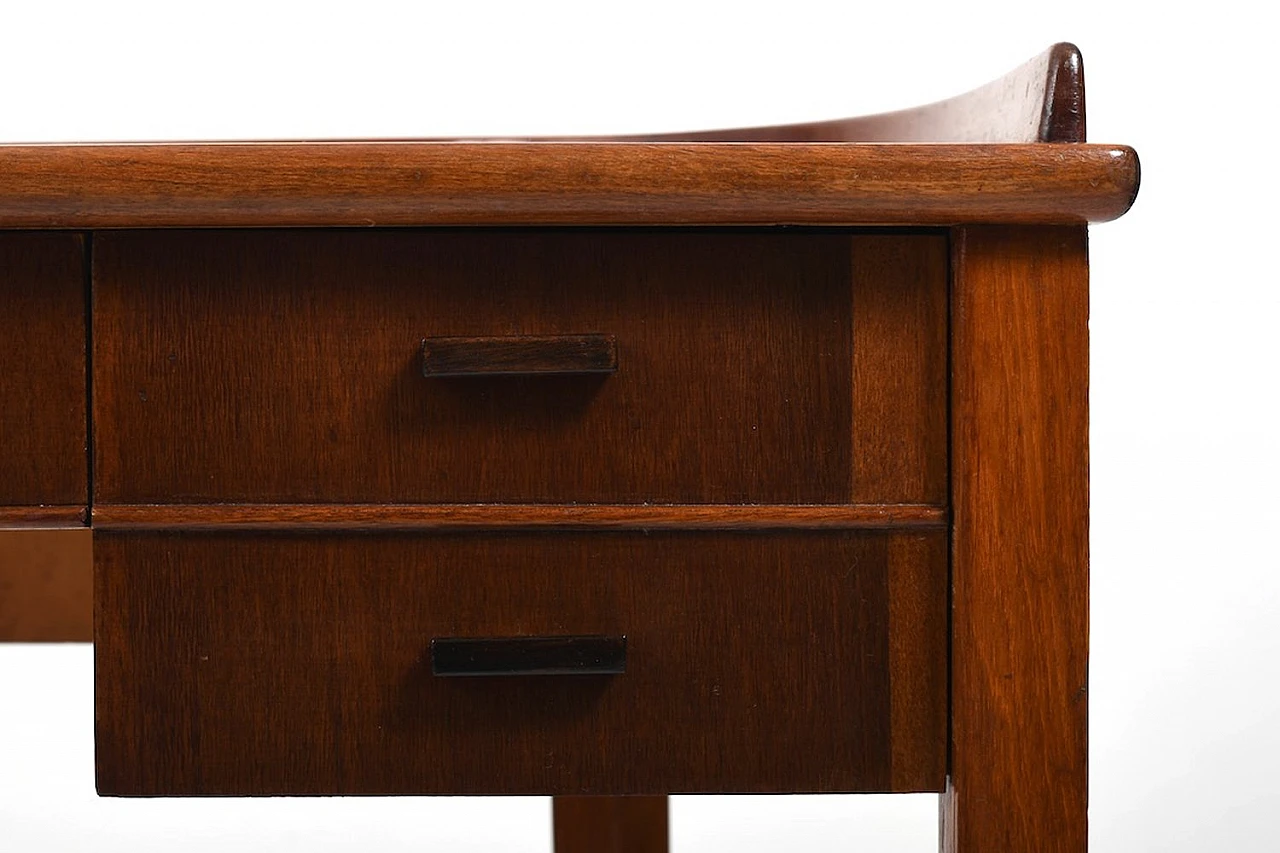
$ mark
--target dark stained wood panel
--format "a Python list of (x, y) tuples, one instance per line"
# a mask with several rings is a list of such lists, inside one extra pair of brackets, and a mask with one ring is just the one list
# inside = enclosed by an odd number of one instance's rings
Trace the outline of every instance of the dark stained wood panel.
[(84, 507), (87, 502), (86, 346), (84, 236), (73, 233), (0, 233), (0, 449), (0, 506), (37, 505)]
[[(96, 542), (97, 787), (103, 794), (650, 794), (707, 791), (885, 791), (893, 787), (891, 760), (905, 760), (890, 718), (890, 596), (945, 599), (944, 532), (927, 533), (934, 547), (898, 546), (900, 534), (877, 532), (785, 533), (638, 533), (396, 534), (134, 533), (103, 531)], [(429, 649), (432, 637), (590, 635), (627, 636), (626, 673), (609, 676), (443, 678), (432, 676)], [(945, 685), (932, 665), (900, 658), (903, 678), (920, 678), (910, 693), (944, 707)], [(917, 767), (940, 767), (944, 742), (910, 734), (910, 749), (935, 753), (905, 757)], [(911, 775), (909, 790), (940, 790), (942, 776)], [(899, 559), (934, 563), (894, 569)]]
[[(935, 255), (939, 238), (929, 234), (864, 235), (843, 231), (697, 230), (665, 231), (264, 231), (101, 234), (95, 247), (95, 503), (224, 502), (847, 503), (851, 492), (851, 406), (853, 263), (884, 270), (880, 255)], [(422, 339), (434, 336), (559, 335), (587, 331), (616, 337), (619, 369), (608, 375), (423, 378), (420, 364)], [(919, 392), (906, 406), (941, 406), (945, 392), (918, 355), (919, 336), (878, 342), (896, 370), (921, 372), (898, 380)], [(901, 447), (938, 448), (939, 436), (898, 435), (895, 445), (861, 447), (862, 454), (901, 454)], [(910, 291), (941, 292), (946, 270), (925, 261), (910, 272), (933, 277), (929, 282), (894, 280)], [(859, 323), (892, 328), (895, 301), (872, 299)], [(935, 475), (913, 471), (885, 487), (897, 502)], [(896, 420), (903, 430), (945, 429), (944, 423), (910, 415)], [(866, 416), (880, 419), (893, 405), (884, 400)], [(938, 461), (922, 451), (920, 465), (935, 470)], [(882, 485), (887, 463), (870, 463)], [(876, 488), (866, 487), (857, 496), (874, 502)]]
[(1085, 229), (962, 228), (956, 236), (953, 317), (953, 475), (951, 733), (949, 789), (942, 801), (942, 848), (949, 853), (980, 851), (1083, 853), (1087, 845), (1088, 526), (1088, 284)]
[(78, 526), (60, 529), (0, 530), (0, 641), (33, 642), (88, 642), (92, 640), (92, 535), (87, 527)]
[(687, 142), (644, 143), (339, 141), (331, 142), (113, 144), (105, 145), (0, 145), (0, 228), (103, 228), (488, 225), (951, 225), (962, 222), (1075, 224), (1114, 219), (1130, 208), (1139, 184), (1139, 158), (1131, 148), (1116, 145), (747, 143)]
[(947, 702), (941, 701), (931, 686), (948, 679), (948, 601), (944, 591), (948, 583), (947, 541), (943, 536), (899, 534), (891, 537), (888, 549), (890, 612), (890, 706), (893, 747), (891, 758), (891, 784), (894, 791), (928, 790), (933, 781), (946, 775), (946, 754), (932, 745), (948, 740)]
[(554, 797), (553, 805), (554, 853), (667, 853), (669, 840), (668, 798), (660, 796), (633, 796), (629, 797)]
[(852, 502), (946, 503), (948, 487), (947, 408), (947, 293), (949, 244), (945, 235), (905, 240), (894, 234), (866, 235), (853, 242), (852, 277), (854, 331), (852, 456), (855, 465)]

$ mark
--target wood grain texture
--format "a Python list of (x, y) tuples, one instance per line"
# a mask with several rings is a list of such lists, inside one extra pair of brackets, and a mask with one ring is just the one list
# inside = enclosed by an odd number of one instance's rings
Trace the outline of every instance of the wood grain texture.
[(1112, 145), (976, 144), (963, 145), (754, 143), (353, 142), (0, 146), (0, 228), (145, 228), (158, 227), (674, 224), (952, 225), (958, 223), (1079, 223), (1114, 219), (1129, 209), (1138, 188), (1139, 164), (1133, 149)]
[[(99, 533), (95, 548), (98, 790), (104, 794), (660, 794), (682, 792), (885, 791), (892, 787), (890, 757), (901, 755), (890, 719), (889, 552), (898, 534), (874, 532), (804, 533), (559, 533), (340, 536), (275, 534)], [(540, 636), (555, 634), (627, 635), (627, 672), (616, 676), (450, 679), (431, 676), (428, 647), (434, 636)], [(894, 593), (942, 598), (945, 566), (896, 573), (895, 577), (935, 587)], [(936, 680), (914, 689), (944, 704), (946, 683)], [(910, 790), (940, 790), (943, 778), (911, 777)], [(912, 734), (912, 748), (943, 753), (942, 739), (927, 743)], [(933, 667), (912, 665), (902, 677), (935, 678)], [(942, 560), (940, 544), (912, 558)], [(911, 766), (941, 766), (916, 755)]]
[(948, 518), (946, 507), (923, 505), (605, 505), (453, 504), (435, 505), (245, 504), (109, 505), (95, 506), (92, 521), (97, 529), (147, 530), (171, 529), (274, 530), (404, 530), (445, 531), (481, 528), (615, 530), (920, 529), (945, 528)]
[(948, 596), (937, 591), (947, 589), (948, 548), (944, 537), (904, 534), (891, 537), (888, 548), (890, 643), (890, 707), (893, 744), (891, 759), (891, 788), (895, 791), (921, 790), (928, 786), (928, 780), (946, 777), (946, 752), (933, 749), (933, 744), (948, 741), (948, 707), (945, 697), (940, 697), (927, 686), (948, 680)]
[(74, 506), (36, 505), (32, 506), (0, 506), (0, 528), (45, 527), (80, 527), (86, 525), (88, 520), (88, 508), (82, 505)]
[(554, 853), (667, 853), (669, 840), (668, 802), (666, 796), (635, 797), (553, 797)]
[(0, 530), (0, 641), (33, 642), (87, 642), (92, 640), (92, 537), (87, 527), (64, 529)]
[(855, 468), (852, 502), (872, 501), (946, 504), (948, 491), (947, 402), (947, 295), (949, 243), (944, 235), (907, 241), (893, 235), (867, 235), (852, 245), (852, 288), (854, 331), (852, 457)]
[(953, 473), (951, 732), (949, 787), (942, 804), (944, 850), (953, 853), (994, 850), (1078, 853), (1087, 847), (1088, 456), (1088, 285), (1085, 229), (974, 228), (956, 233), (952, 306), (952, 409)]
[(452, 377), (496, 375), (610, 373), (617, 371), (616, 341), (612, 335), (584, 335), (465, 337), (436, 337), (423, 340), (423, 377)]
[(84, 237), (73, 233), (0, 233), (0, 449), (0, 505), (56, 505), (84, 507), (87, 501), (86, 347)]
[[(868, 235), (842, 230), (536, 230), (501, 231), (339, 231), (125, 232), (99, 235), (95, 245), (95, 503), (221, 502), (335, 503), (847, 503), (852, 490), (851, 427), (853, 340), (851, 266), (934, 249), (933, 234)], [(617, 337), (619, 369), (609, 376), (422, 378), (418, 354), (423, 336), (578, 333), (585, 328)], [(915, 335), (879, 344), (892, 369), (928, 371)], [(925, 376), (897, 380), (918, 392), (907, 405), (940, 406), (945, 389)], [(896, 454), (904, 447), (937, 448), (941, 435), (862, 447), (862, 454)], [(902, 286), (928, 293), (942, 289), (945, 269), (921, 263), (910, 272), (936, 279)], [(860, 323), (892, 328), (873, 314), (899, 312), (890, 299), (864, 303)], [(900, 417), (902, 429), (945, 428), (945, 423)], [(876, 501), (875, 488), (858, 488), (860, 499)], [(943, 335), (935, 329), (919, 333), (927, 341)]]
[(889, 113), (810, 123), (633, 137), (637, 140), (658, 141), (819, 142), (917, 142), (942, 143), (974, 142), (1001, 143), (1052, 142), (1084, 143), (1086, 138), (1083, 64), (1078, 48), (1069, 43), (1059, 43), (993, 82), (968, 93), (936, 103)]

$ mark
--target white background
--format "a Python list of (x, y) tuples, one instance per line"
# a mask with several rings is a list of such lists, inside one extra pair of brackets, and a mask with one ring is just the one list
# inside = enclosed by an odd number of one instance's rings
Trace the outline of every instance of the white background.
[[(1152, 3), (812, 3), (387, 3), (21, 3), (0, 6), (0, 141), (274, 138), (633, 132), (823, 119), (927, 102), (985, 83), (1057, 40), (1074, 40), (1086, 54), (1090, 140), (1132, 144), (1142, 156), (1144, 187), (1127, 218), (1092, 229), (1092, 477), (1091, 842), (1095, 852), (1276, 850), (1274, 810), (1280, 799), (1280, 632), (1277, 628), (1280, 435), (1275, 423), (1280, 312), (1271, 217), (1276, 198), (1272, 34), (1252, 5), (1223, 2), (1208, 8)], [(86, 646), (0, 647), (0, 851), (359, 850), (548, 851), (550, 843), (548, 800), (516, 799), (101, 801), (92, 793), (92, 651)], [(704, 798), (673, 801), (674, 850), (925, 851), (933, 846), (935, 798)]]

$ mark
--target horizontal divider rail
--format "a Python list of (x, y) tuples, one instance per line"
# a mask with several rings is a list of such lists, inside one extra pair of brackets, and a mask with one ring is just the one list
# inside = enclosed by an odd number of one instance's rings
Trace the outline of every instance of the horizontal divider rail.
[(539, 528), (625, 530), (647, 529), (688, 530), (946, 528), (949, 516), (946, 507), (920, 504), (770, 505), (437, 504), (433, 505), (327, 504), (166, 504), (162, 505), (100, 505), (93, 508), (92, 526), (107, 529), (223, 529), (452, 530), (478, 528), (535, 529)]

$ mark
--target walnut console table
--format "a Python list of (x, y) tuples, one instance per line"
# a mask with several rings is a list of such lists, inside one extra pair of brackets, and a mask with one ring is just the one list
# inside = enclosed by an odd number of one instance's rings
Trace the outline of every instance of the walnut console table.
[(92, 528), (97, 788), (102, 795), (552, 794), (559, 853), (665, 850), (667, 793), (941, 792), (943, 849), (947, 852), (1085, 850), (1088, 584), (1088, 299), (1086, 225), (1124, 214), (1138, 190), (1138, 159), (1128, 147), (1084, 144), (1083, 82), (1077, 50), (1061, 44), (999, 82), (948, 102), (896, 114), (811, 125), (632, 139), (0, 146), (0, 524), (0, 631), (6, 639), (86, 639), (88, 532)]

